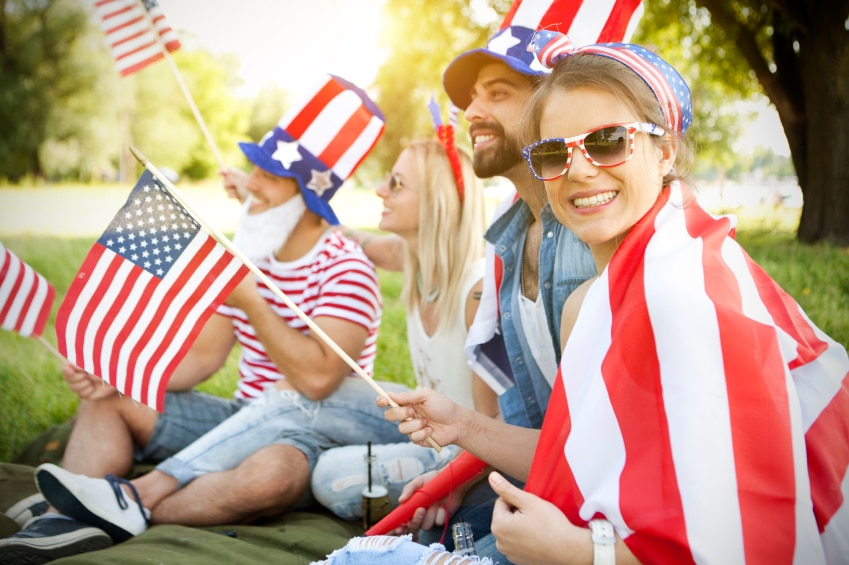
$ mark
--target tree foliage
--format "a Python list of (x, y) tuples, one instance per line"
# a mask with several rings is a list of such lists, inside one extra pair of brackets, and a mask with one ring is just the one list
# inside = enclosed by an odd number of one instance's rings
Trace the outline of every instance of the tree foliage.
[[(849, 0), (826, 2), (809, 0), (645, 0), (647, 16), (641, 24), (641, 37), (650, 38), (661, 32), (662, 21), (678, 28), (675, 35), (692, 50), (686, 57), (698, 63), (699, 71), (687, 77), (702, 92), (703, 88), (733, 96), (750, 93), (755, 82), (775, 107), (785, 132), (804, 201), (798, 236), (803, 241), (827, 240), (840, 245), (849, 245), (849, 161), (845, 158), (849, 145), (849, 46)], [(676, 49), (674, 43), (662, 46), (665, 54)], [(720, 108), (724, 105), (721, 96), (713, 102)], [(686, 68), (686, 60), (673, 62)], [(701, 129), (710, 129), (714, 124), (708, 122)]]

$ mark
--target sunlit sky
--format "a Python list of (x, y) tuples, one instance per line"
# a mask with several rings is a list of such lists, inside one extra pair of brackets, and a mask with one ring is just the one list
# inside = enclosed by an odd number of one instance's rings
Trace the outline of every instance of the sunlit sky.
[[(383, 24), (382, 8), (385, 0), (221, 0), (189, 1), (185, 0), (158, 0), (172, 27), (180, 34), (181, 40), (189, 48), (205, 48), (215, 54), (236, 54), (240, 61), (240, 77), (244, 82), (244, 91), (248, 94), (257, 93), (265, 83), (273, 83), (295, 94), (308, 90), (326, 72), (334, 73), (364, 87), (372, 82), (385, 56), (379, 44), (380, 29)], [(760, 103), (746, 106), (757, 111), (758, 115), (734, 146), (742, 150), (758, 145), (771, 148), (780, 155), (789, 155), (785, 137), (774, 109)]]
[(255, 93), (266, 83), (274, 83), (294, 93), (307, 90), (325, 73), (333, 73), (365, 87), (373, 80), (384, 57), (378, 45), (384, 0), (218, 0), (189, 1), (185, 0), (158, 0), (166, 17), (187, 47), (203, 47), (216, 54), (237, 54), (240, 60), (240, 69), (246, 92)]

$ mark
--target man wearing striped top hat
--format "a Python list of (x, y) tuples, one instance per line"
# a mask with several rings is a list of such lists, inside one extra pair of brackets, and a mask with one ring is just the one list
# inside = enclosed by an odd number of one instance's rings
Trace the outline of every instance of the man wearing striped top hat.
[[(254, 277), (246, 277), (204, 328), (172, 378), (162, 415), (122, 397), (95, 377), (67, 366), (65, 378), (82, 399), (62, 467), (48, 464), (36, 469), (36, 483), (52, 509), (34, 520), (13, 537), (0, 541), (0, 556), (42, 562), (120, 542), (145, 531), (150, 524), (167, 523), (200, 526), (247, 522), (309, 503), (309, 475), (321, 451), (334, 446), (370, 441), (395, 443), (406, 439), (375, 405), (373, 388), (281, 300)], [(329, 201), (377, 142), (385, 127), (382, 113), (361, 88), (329, 74), (303, 102), (291, 109), (260, 142), (239, 144), (255, 169), (240, 179), (248, 195), (235, 242), (299, 309), (367, 374), (372, 372), (382, 305), (375, 268), (358, 246), (330, 227), (339, 223)], [(220, 370), (236, 342), (240, 347), (238, 387), (233, 399), (214, 398), (190, 389)], [(154, 471), (130, 481), (122, 479), (136, 460), (161, 460)], [(386, 390), (403, 390), (399, 385), (384, 383)]]

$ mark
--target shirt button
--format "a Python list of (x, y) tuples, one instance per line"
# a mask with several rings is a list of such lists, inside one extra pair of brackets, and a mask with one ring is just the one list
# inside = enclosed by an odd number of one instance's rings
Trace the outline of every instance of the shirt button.
[(552, 237), (553, 239), (554, 235), (552, 231), (550, 231), (546, 233), (547, 237), (547, 238), (551, 239)]
[(550, 289), (551, 288), (551, 284), (549, 282), (545, 282), (544, 284), (544, 288), (546, 289)]

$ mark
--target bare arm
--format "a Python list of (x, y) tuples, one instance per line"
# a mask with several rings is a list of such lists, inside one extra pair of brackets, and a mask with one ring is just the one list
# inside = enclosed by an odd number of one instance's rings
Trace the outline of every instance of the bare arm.
[[(228, 299), (227, 303), (244, 311), (250, 323), (270, 358), (280, 372), (287, 377), (280, 385), (293, 388), (311, 400), (321, 400), (334, 392), (351, 370), (345, 361), (320, 337), (311, 333), (307, 335), (291, 327), (271, 307), (259, 293), (253, 277), (246, 277)], [(359, 324), (333, 317), (317, 317), (312, 321), (353, 360), (358, 359), (368, 336), (368, 330)]]
[(218, 314), (213, 314), (205, 324), (189, 351), (177, 367), (167, 385), (167, 390), (172, 391), (188, 390), (215, 374), (224, 364), (235, 343), (235, 337), (231, 319)]
[(340, 226), (340, 230), (344, 236), (358, 243), (375, 266), (388, 271), (399, 272), (403, 270), (404, 251), (406, 243), (400, 236), (393, 234), (377, 234), (367, 231), (344, 228)]
[[(410, 392), (389, 394), (400, 406), (388, 408), (384, 414), (388, 420), (398, 422), (398, 431), (409, 436), (414, 443), (427, 446), (426, 440), (431, 437), (440, 445), (456, 444), (487, 463), (521, 481), (526, 480), (539, 436), (539, 430), (524, 428), (507, 424), (499, 419), (490, 417), (475, 410), (459, 406), (446, 396), (429, 389), (420, 389)], [(378, 405), (387, 406), (386, 398), (378, 397)]]

